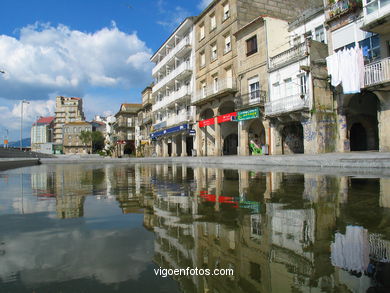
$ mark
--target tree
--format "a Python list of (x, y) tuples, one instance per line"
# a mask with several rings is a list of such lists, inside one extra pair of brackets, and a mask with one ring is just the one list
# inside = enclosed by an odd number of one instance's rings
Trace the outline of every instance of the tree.
[(81, 131), (81, 132), (79, 136), (80, 139), (84, 145), (84, 146), (91, 145), (92, 153), (94, 153), (103, 149), (104, 147), (104, 138), (103, 134), (99, 131), (93, 131), (95, 132), (87, 131)]
[(80, 135), (79, 136), (79, 137), (81, 141), (85, 147), (91, 144), (92, 140), (92, 133), (89, 131), (81, 131)]

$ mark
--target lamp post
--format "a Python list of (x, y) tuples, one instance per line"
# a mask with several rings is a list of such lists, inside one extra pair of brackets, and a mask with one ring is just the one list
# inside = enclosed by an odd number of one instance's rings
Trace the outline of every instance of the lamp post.
[(29, 102), (25, 100), (22, 100), (21, 103), (21, 121), (20, 136), (20, 150), (22, 150), (22, 140), (23, 134), (22, 136), (23, 122), (23, 105), (26, 104), (24, 103), (29, 104)]

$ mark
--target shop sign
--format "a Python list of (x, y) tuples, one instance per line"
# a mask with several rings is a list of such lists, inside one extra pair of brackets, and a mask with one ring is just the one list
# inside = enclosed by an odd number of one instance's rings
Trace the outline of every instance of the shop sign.
[(217, 117), (217, 123), (221, 123), (235, 120), (236, 115), (237, 117), (237, 112), (232, 112), (232, 113), (221, 115)]
[(214, 125), (215, 122), (215, 118), (209, 118), (211, 119), (207, 119), (205, 120), (199, 121), (199, 127), (202, 127), (200, 128), (212, 125)]
[(168, 134), (169, 134), (185, 130), (189, 129), (188, 128), (188, 124), (184, 124), (179, 126), (174, 127), (161, 131), (155, 132), (150, 135), (152, 139), (155, 138)]
[(192, 129), (190, 130), (189, 131), (189, 135), (191, 136), (195, 136), (196, 135), (196, 131)]
[(253, 119), (258, 118), (260, 117), (259, 108), (253, 108), (251, 109), (240, 111), (237, 113), (237, 121), (241, 121)]

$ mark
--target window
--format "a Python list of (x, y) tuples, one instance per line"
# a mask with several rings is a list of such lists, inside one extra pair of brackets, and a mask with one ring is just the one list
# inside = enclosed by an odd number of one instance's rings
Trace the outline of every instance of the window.
[(261, 215), (251, 215), (251, 236), (257, 237), (262, 235), (261, 228)]
[(312, 39), (312, 33), (313, 32), (309, 31), (305, 33), (304, 32), (304, 37), (307, 39)]
[(300, 88), (300, 95), (303, 96), (307, 94), (307, 78), (306, 74), (303, 74), (299, 76)]
[(249, 99), (253, 101), (254, 100), (260, 98), (260, 90), (259, 79), (257, 76), (248, 80), (248, 84), (249, 90), (248, 88), (249, 95)]
[(223, 20), (225, 20), (230, 17), (230, 8), (229, 3), (226, 3), (223, 8), (224, 8)]
[(216, 18), (215, 14), (211, 14), (213, 15), (210, 15), (210, 31), (214, 31), (212, 30), (216, 29)]
[(214, 93), (217, 93), (218, 91), (218, 76), (214, 76), (213, 79), (213, 85)]
[(301, 37), (299, 36), (297, 36), (293, 38), (293, 46), (295, 46), (299, 45), (301, 41)]
[(200, 40), (202, 40), (205, 36), (205, 29), (204, 24), (201, 24), (199, 28), (200, 30)]
[(257, 52), (257, 36), (255, 35), (246, 41), (247, 47), (247, 56), (249, 56)]
[(201, 53), (200, 54), (200, 65), (201, 67), (205, 66), (206, 62), (205, 61), (205, 53), (203, 52)]
[(206, 82), (202, 82), (201, 85), (201, 91), (203, 99), (205, 96), (206, 98), (206, 92), (207, 94), (206, 87), (207, 86)]
[(319, 42), (325, 43), (325, 36), (324, 29), (323, 25), (320, 26), (315, 29), (315, 40)]
[(217, 59), (217, 46), (215, 42), (211, 47), (211, 59), (212, 61)]
[(293, 90), (292, 85), (292, 79), (290, 78), (284, 80), (285, 86), (285, 97), (288, 97), (292, 95), (293, 94), (292, 91)]
[(359, 42), (359, 45), (362, 49), (365, 62), (370, 62), (377, 59), (380, 59), (380, 44), (379, 37), (378, 35), (374, 35), (370, 37), (363, 40)]
[(227, 36), (225, 36), (225, 47), (224, 52), (226, 53), (231, 51), (231, 36), (229, 35)]
[(280, 86), (279, 82), (275, 82), (277, 83), (272, 84), (272, 89), (273, 95), (275, 99), (279, 99), (280, 97)]

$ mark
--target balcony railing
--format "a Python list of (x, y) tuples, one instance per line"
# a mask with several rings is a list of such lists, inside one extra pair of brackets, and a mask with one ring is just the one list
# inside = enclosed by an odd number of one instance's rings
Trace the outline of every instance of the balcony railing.
[(294, 95), (282, 98), (272, 101), (266, 103), (265, 106), (265, 114), (268, 116), (272, 116), (285, 113), (292, 112), (300, 110), (309, 109), (310, 104), (309, 101), (308, 95), (307, 94), (302, 96), (300, 95)]
[(167, 106), (172, 103), (184, 97), (192, 94), (192, 87), (188, 86), (183, 86), (177, 91), (172, 92), (169, 96), (165, 96), (161, 101), (157, 101), (152, 107), (152, 111), (156, 111)]
[(326, 6), (325, 12), (325, 16), (328, 21), (347, 13), (350, 12), (356, 11), (357, 9), (362, 7), (362, 0), (340, 0), (334, 3), (330, 3), (327, 8)]
[(231, 78), (228, 78), (224, 79), (218, 80), (218, 82), (206, 87), (199, 89), (197, 93), (193, 96), (192, 103), (197, 103), (203, 100), (206, 100), (212, 97), (223, 93), (229, 91), (236, 91), (237, 89), (236, 83), (235, 79)]
[(177, 68), (172, 71), (158, 82), (157, 82), (153, 88), (153, 92), (156, 92), (170, 81), (176, 78), (183, 73), (187, 71), (192, 71), (192, 62), (188, 61), (181, 63)]
[(390, 82), (390, 57), (365, 65), (365, 72), (364, 83), (365, 87), (376, 85), (387, 82)]
[(168, 127), (182, 123), (183, 123), (186, 121), (192, 121), (194, 116), (192, 112), (193, 111), (182, 111), (178, 113), (180, 114), (171, 114), (169, 118), (165, 117), (161, 120), (157, 120), (155, 125), (158, 125), (164, 122), (165, 122), (163, 127), (165, 128)]
[(280, 66), (284, 64), (300, 58), (306, 55), (308, 50), (307, 49), (307, 44), (308, 43), (304, 42), (302, 43), (297, 45), (275, 56), (270, 58), (270, 69)]
[(191, 35), (182, 39), (175, 47), (171, 49), (171, 51), (153, 68), (152, 73), (153, 76), (170, 60), (178, 53), (184, 48), (186, 47), (190, 48), (191, 44)]
[(236, 99), (236, 105), (240, 108), (253, 105), (264, 105), (264, 104), (266, 100), (266, 91), (258, 90), (256, 91), (254, 91), (247, 94), (242, 95)]
[(367, 0), (364, 0), (364, 25), (365, 25), (371, 22), (388, 14), (390, 14), (390, 0), (376, 0), (368, 2)]

